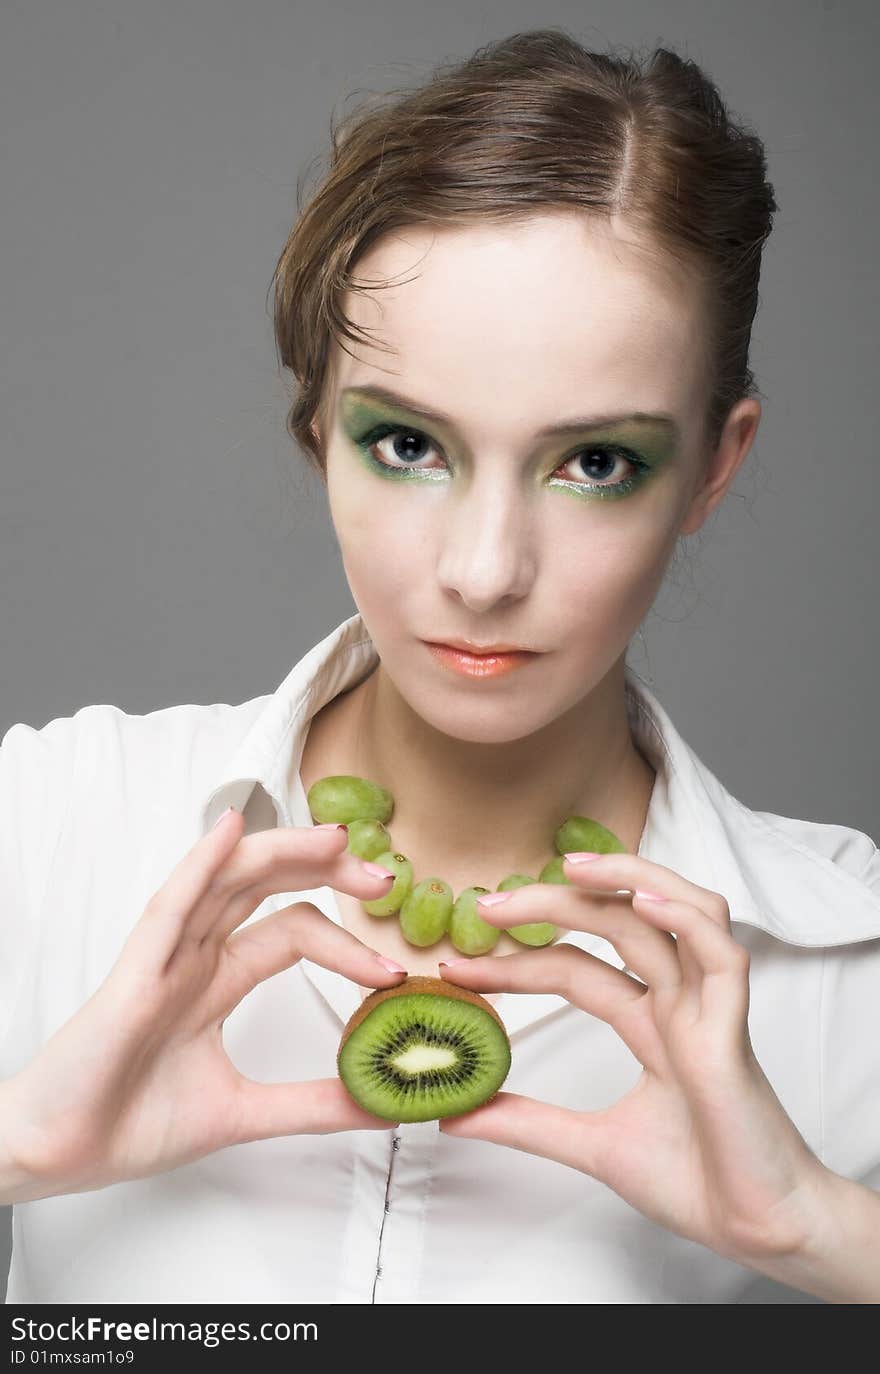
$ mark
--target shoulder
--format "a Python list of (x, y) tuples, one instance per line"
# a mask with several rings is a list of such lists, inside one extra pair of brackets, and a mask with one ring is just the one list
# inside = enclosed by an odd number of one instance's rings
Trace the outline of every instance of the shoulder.
[(113, 704), (86, 704), (68, 716), (54, 718), (40, 728), (19, 721), (8, 728), (0, 741), (0, 798), (21, 807), (30, 798), (43, 809), (69, 798), (73, 788), (81, 794), (116, 786), (144, 789), (152, 779), (164, 781), (183, 776), (195, 784), (202, 775), (208, 776), (224, 752), (234, 748), (263, 707), (266, 697), (240, 703), (180, 704), (141, 714), (130, 713)]
[(808, 946), (834, 945), (880, 939), (880, 853), (871, 835), (855, 827), (803, 819), (749, 807), (729, 790), (683, 737), (653, 690), (632, 671), (627, 672), (629, 722), (634, 736), (662, 780), (656, 805), (659, 837), (692, 880), (726, 895), (732, 918), (793, 944)]
[(238, 704), (182, 704), (139, 715), (110, 704), (90, 704), (38, 727), (16, 721), (0, 739), (0, 892), (15, 909), (39, 910), (55, 857), (64, 838), (80, 853), (98, 853), (110, 836), (119, 847), (137, 843), (136, 837), (148, 832), (154, 838), (187, 804), (193, 789), (203, 789), (261, 711), (264, 697)]
[(880, 850), (870, 835), (858, 829), (834, 823), (818, 822), (789, 817), (770, 812), (750, 811), (757, 822), (774, 833), (792, 854), (802, 856), (809, 867), (810, 860), (817, 858), (830, 862), (844, 874), (851, 876), (871, 889), (880, 897)]
[(863, 830), (835, 823), (814, 821), (749, 808), (712, 777), (702, 783), (703, 804), (695, 810), (696, 839), (692, 843), (712, 879), (706, 884), (727, 896), (732, 918), (789, 943), (808, 947), (831, 946), (880, 939), (880, 855), (872, 837)]

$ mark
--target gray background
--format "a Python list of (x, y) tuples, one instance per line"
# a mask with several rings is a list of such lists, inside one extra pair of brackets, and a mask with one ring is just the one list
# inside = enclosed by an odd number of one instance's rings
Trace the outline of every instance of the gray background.
[[(764, 138), (780, 210), (767, 248), (751, 358), (765, 401), (757, 442), (718, 516), (684, 548), (629, 655), (699, 756), (748, 806), (880, 833), (875, 712), (879, 649), (874, 591), (880, 470), (875, 442), (878, 196), (873, 132), (878, 126), (878, 8), (865, 3), (594, 0), (584, 3), (427, 3), (423, 0), (1, 0), (0, 14), (0, 182), (3, 214), (0, 283), (0, 632), (0, 735), (17, 720), (37, 727), (95, 701), (143, 714), (176, 703), (236, 702), (272, 692), (300, 656), (354, 610), (320, 489), (284, 434), (285, 390), (276, 370), (266, 290), (294, 213), (296, 177), (328, 146), (329, 117), (368, 91), (425, 79), (434, 64), (517, 30), (559, 24), (588, 46), (667, 44), (706, 67), (728, 104)], [(766, 1280), (756, 1283), (755, 1302), (814, 1301)]]

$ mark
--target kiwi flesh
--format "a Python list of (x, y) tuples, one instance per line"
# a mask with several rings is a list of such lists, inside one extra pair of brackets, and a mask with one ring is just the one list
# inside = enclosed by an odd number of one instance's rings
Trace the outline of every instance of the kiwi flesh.
[(411, 975), (402, 984), (370, 993), (349, 1020), (341, 1036), (337, 1057), (337, 1072), (350, 1095), (366, 1111), (393, 1122), (418, 1122), (463, 1114), (491, 1100), (507, 1076), (511, 1063), (511, 1048), (505, 1025), (492, 1004), (479, 994), (434, 977)]

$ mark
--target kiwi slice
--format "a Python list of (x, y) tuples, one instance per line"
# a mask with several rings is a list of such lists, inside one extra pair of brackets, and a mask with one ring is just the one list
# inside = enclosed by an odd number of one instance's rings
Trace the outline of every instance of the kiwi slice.
[(427, 1121), (462, 1114), (484, 1104), (497, 1092), (511, 1068), (511, 1047), (504, 1024), (492, 1004), (479, 994), (437, 978), (411, 974), (402, 984), (370, 993), (349, 1020), (342, 1035), (337, 1056), (338, 1074), (350, 1095), (365, 1111), (395, 1122)]

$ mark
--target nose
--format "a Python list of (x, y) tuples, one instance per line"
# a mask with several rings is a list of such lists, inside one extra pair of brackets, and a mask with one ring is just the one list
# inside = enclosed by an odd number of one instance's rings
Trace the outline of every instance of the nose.
[(532, 515), (512, 482), (504, 486), (496, 476), (491, 482), (475, 483), (457, 500), (452, 501), (443, 512), (437, 572), (439, 585), (446, 594), (459, 600), (476, 614), (483, 614), (497, 606), (513, 603), (527, 595), (534, 581), (537, 566)]

